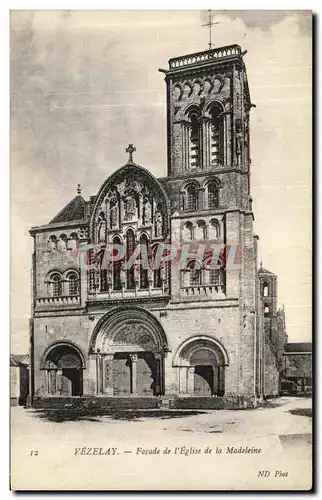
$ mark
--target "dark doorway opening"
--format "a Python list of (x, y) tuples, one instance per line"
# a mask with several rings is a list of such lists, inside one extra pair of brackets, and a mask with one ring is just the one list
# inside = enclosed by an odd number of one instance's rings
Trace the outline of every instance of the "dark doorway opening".
[(76, 368), (64, 368), (62, 371), (62, 394), (70, 396), (82, 396), (82, 371)]
[(214, 371), (212, 366), (208, 365), (196, 365), (194, 375), (194, 392), (195, 396), (210, 396), (214, 395)]
[(137, 374), (137, 391), (138, 395), (149, 396), (155, 396), (156, 394), (157, 385), (160, 386), (160, 384), (157, 380), (157, 369), (156, 360), (153, 353), (149, 352), (139, 353), (138, 359)]

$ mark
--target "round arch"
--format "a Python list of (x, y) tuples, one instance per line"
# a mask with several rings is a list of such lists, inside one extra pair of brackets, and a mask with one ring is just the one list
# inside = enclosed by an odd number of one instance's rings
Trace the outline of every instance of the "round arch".
[(224, 107), (223, 103), (219, 100), (218, 99), (214, 99), (207, 103), (207, 104), (204, 109), (204, 114), (210, 112), (213, 107), (217, 106), (222, 110), (220, 111), (224, 112)]
[(207, 177), (202, 184), (201, 188), (206, 188), (210, 183), (214, 183), (219, 188), (223, 188), (221, 180), (218, 177), (214, 176), (210, 176), (212, 177)]
[(199, 114), (201, 117), (201, 111), (200, 104), (197, 102), (190, 102), (183, 110), (183, 115), (186, 116), (190, 115), (190, 113), (195, 112)]
[(159, 352), (168, 350), (168, 343), (166, 335), (162, 326), (159, 322), (156, 317), (146, 310), (139, 307), (132, 307), (122, 306), (113, 309), (104, 315), (98, 322), (93, 331), (89, 347), (90, 352), (112, 353), (117, 351), (121, 348), (134, 352), (147, 351)]
[(82, 369), (86, 369), (86, 359), (84, 354), (81, 348), (74, 342), (65, 340), (60, 340), (62, 341), (57, 341), (50, 344), (45, 351), (42, 357), (40, 365), (40, 370), (48, 369), (48, 366), (51, 361), (51, 358), (58, 360), (60, 355), (63, 353), (67, 354), (76, 354), (80, 360), (81, 363), (80, 368)]
[(200, 183), (195, 179), (190, 179), (183, 182), (183, 183), (180, 187), (180, 191), (182, 192), (186, 190), (188, 186), (193, 186), (197, 189), (200, 189)]
[(183, 342), (178, 348), (173, 358), (173, 366), (176, 367), (184, 366), (186, 364), (188, 365), (195, 352), (201, 349), (213, 352), (216, 357), (217, 361), (225, 366), (229, 366), (229, 359), (228, 354), (226, 350), (222, 344), (215, 338), (210, 336), (204, 335), (200, 335), (196, 336), (190, 337)]

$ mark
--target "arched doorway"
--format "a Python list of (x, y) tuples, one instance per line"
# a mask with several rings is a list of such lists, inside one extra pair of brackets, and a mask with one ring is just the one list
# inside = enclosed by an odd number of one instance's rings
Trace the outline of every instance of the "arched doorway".
[(93, 333), (90, 348), (91, 362), (95, 364), (96, 380), (96, 393), (117, 396), (157, 396), (164, 393), (164, 357), (167, 351), (167, 340), (163, 328), (155, 317), (149, 312), (140, 308), (134, 308), (120, 307), (108, 313), (100, 320)]
[(46, 378), (46, 391), (48, 395), (59, 396), (81, 396), (83, 393), (83, 370), (85, 366), (84, 356), (79, 347), (71, 343), (65, 342), (59, 342), (49, 347), (45, 353), (42, 360), (41, 369), (45, 370)]
[(186, 340), (179, 348), (174, 356), (173, 365), (176, 366), (179, 372), (179, 394), (184, 395), (208, 397), (213, 396), (223, 396), (225, 392), (225, 366), (229, 364), (227, 354), (224, 348), (220, 342), (213, 338), (208, 336), (198, 336)]

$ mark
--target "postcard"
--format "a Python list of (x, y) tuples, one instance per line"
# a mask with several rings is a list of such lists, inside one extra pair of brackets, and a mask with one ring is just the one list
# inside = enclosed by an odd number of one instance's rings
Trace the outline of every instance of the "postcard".
[(171, 11), (14, 11), (10, 15), (11, 103), (11, 348), (10, 352), (11, 490), (62, 490), (109, 491), (202, 490), (223, 491), (312, 489), (312, 334), (311, 330), (312, 66), (312, 12), (279, 10)]

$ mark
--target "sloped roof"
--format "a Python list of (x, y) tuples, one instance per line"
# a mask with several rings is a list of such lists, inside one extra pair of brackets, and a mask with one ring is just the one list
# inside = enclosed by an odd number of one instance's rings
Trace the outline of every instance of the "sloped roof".
[(285, 350), (285, 351), (290, 353), (293, 352), (312, 352), (312, 343), (310, 342), (296, 342), (294, 343), (287, 343)]
[(273, 276), (277, 276), (275, 274), (269, 271), (261, 266), (258, 271), (258, 274), (264, 274)]
[(28, 364), (28, 354), (18, 354), (20, 355), (11, 354), (10, 357), (10, 366), (18, 366), (21, 364)]
[(81, 195), (78, 195), (66, 205), (50, 222), (51, 223), (65, 222), (84, 219), (85, 217), (85, 209), (86, 203), (84, 199)]

